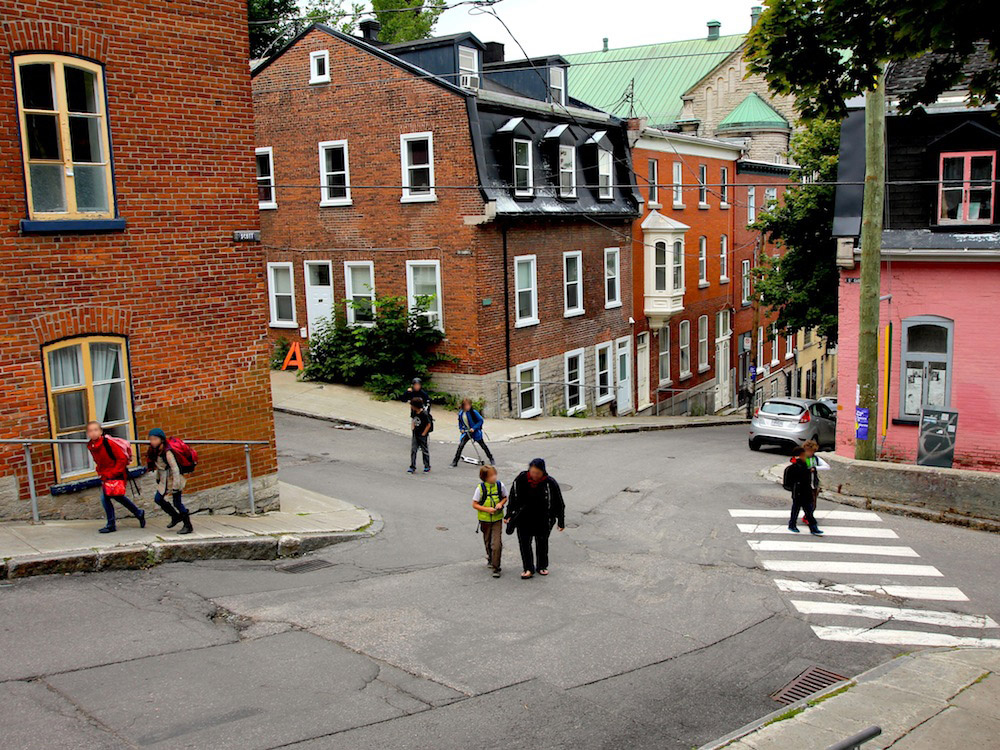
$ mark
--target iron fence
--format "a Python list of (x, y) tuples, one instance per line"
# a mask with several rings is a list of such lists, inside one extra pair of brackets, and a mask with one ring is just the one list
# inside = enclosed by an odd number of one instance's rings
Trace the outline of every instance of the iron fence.
[[(666, 387), (657, 387), (656, 392), (655, 414), (660, 417), (662, 408), (668, 409), (667, 416), (687, 415), (697, 411), (702, 415), (714, 413), (714, 389), (704, 389), (697, 391)], [(660, 400), (660, 393), (672, 394), (666, 399)]]
[[(88, 440), (80, 439), (0, 439), (0, 444), (18, 444), (23, 446), (31, 503), (32, 523), (40, 523), (37, 496), (35, 486), (31, 450), (32, 445), (88, 444)], [(270, 441), (250, 440), (184, 440), (189, 445), (242, 445), (244, 449), (247, 478), (250, 514), (255, 516), (256, 512), (250, 451), (252, 446), (270, 445)], [(149, 440), (130, 440), (134, 444), (148, 444)]]
[[(614, 387), (555, 381), (533, 380), (529, 381), (509, 380), (496, 380), (496, 401), (495, 418), (502, 418), (505, 411), (518, 418), (522, 417), (523, 411), (521, 401), (522, 390), (529, 385), (536, 393), (538, 415), (547, 415), (551, 406), (561, 405), (567, 412), (571, 408), (567, 403), (567, 394), (575, 390), (579, 395), (580, 405), (585, 409), (590, 409), (610, 403), (614, 400), (615, 392)], [(511, 409), (504, 409), (505, 399), (504, 386), (511, 386)], [(553, 396), (552, 387), (558, 387), (558, 391)]]

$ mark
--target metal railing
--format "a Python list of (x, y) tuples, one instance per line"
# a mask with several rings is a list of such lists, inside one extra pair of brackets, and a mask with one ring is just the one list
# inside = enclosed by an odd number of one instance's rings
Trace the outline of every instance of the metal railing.
[(508, 385), (512, 386), (512, 407), (509, 411), (519, 419), (522, 415), (520, 396), (521, 386), (530, 385), (537, 390), (540, 412), (543, 416), (547, 414), (546, 391), (546, 386), (556, 386), (560, 388), (559, 395), (555, 399), (549, 398), (548, 403), (562, 401), (565, 406), (565, 393), (567, 388), (577, 388), (583, 391), (593, 391), (593, 399), (589, 400), (581, 397), (581, 402), (588, 408), (595, 408), (599, 399), (602, 406), (612, 400), (615, 395), (615, 388), (611, 386), (601, 386), (582, 383), (570, 383), (562, 381), (542, 381), (496, 380), (496, 418), (502, 418), (504, 410), (503, 405), (505, 403), (504, 386)]
[(881, 735), (882, 731), (879, 726), (872, 726), (846, 739), (832, 745), (826, 750), (859, 750), (863, 744), (876, 737)]
[[(86, 445), (89, 441), (82, 439), (0, 439), (0, 444), (18, 444), (23, 446), (30, 494), (32, 515), (32, 523), (40, 523), (31, 452), (31, 446), (41, 444), (47, 445), (80, 444)], [(244, 449), (247, 477), (250, 514), (256, 515), (255, 501), (250, 453), (251, 446), (270, 445), (270, 441), (250, 440), (184, 440), (188, 445), (242, 445)], [(132, 445), (148, 444), (149, 440), (131, 440)], [(85, 482), (85, 477), (80, 480)]]
[[(669, 402), (669, 416), (678, 416), (678, 406), (683, 407), (683, 413), (690, 413), (692, 401), (696, 406), (700, 403), (702, 415), (714, 413), (714, 408), (710, 408), (708, 397), (712, 396), (712, 407), (714, 407), (714, 388), (703, 389), (698, 391), (691, 389), (682, 389), (666, 387), (657, 387), (656, 392), (655, 415), (661, 416), (661, 404)], [(661, 401), (660, 396), (661, 392), (671, 394), (668, 398)]]

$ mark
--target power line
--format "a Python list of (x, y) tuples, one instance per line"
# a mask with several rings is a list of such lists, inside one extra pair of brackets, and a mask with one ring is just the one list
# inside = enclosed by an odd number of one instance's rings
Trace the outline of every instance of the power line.
[[(421, 5), (403, 8), (389, 8), (376, 11), (363, 10), (356, 13), (349, 11), (344, 11), (341, 17), (368, 15), (379, 15), (386, 13), (440, 12), (467, 5), (472, 5), (476, 6), (497, 4), (503, 0), (461, 0), (453, 3), (438, 7)], [(248, 21), (248, 26), (267, 25), (280, 23), (311, 22), (322, 22), (338, 14), (332, 13), (320, 13), (312, 16), (285, 17), (252, 21)]]

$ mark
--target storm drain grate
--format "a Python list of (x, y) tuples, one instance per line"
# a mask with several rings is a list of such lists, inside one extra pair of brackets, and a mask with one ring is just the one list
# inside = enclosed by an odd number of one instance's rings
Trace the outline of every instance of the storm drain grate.
[(281, 566), (276, 568), (279, 571), (284, 573), (297, 574), (305, 573), (330, 567), (333, 567), (333, 563), (322, 559), (310, 559)]
[(814, 666), (808, 668), (786, 685), (769, 696), (775, 701), (784, 705), (789, 705), (842, 681), (846, 681), (848, 678), (819, 667)]

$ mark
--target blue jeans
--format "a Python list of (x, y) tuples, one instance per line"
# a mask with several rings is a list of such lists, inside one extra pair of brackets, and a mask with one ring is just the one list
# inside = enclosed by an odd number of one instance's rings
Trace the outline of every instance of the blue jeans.
[(115, 510), (111, 501), (114, 500), (118, 502), (136, 517), (140, 515), (138, 507), (129, 499), (125, 496), (108, 497), (102, 487), (101, 501), (107, 520), (108, 526), (114, 526), (116, 521)]
[[(180, 490), (174, 490), (172, 493), (172, 498), (174, 507), (178, 513), (183, 514), (189, 513), (188, 512), (182, 501), (182, 494)], [(157, 492), (154, 498), (155, 503), (162, 507), (165, 505), (165, 499), (161, 493)]]

